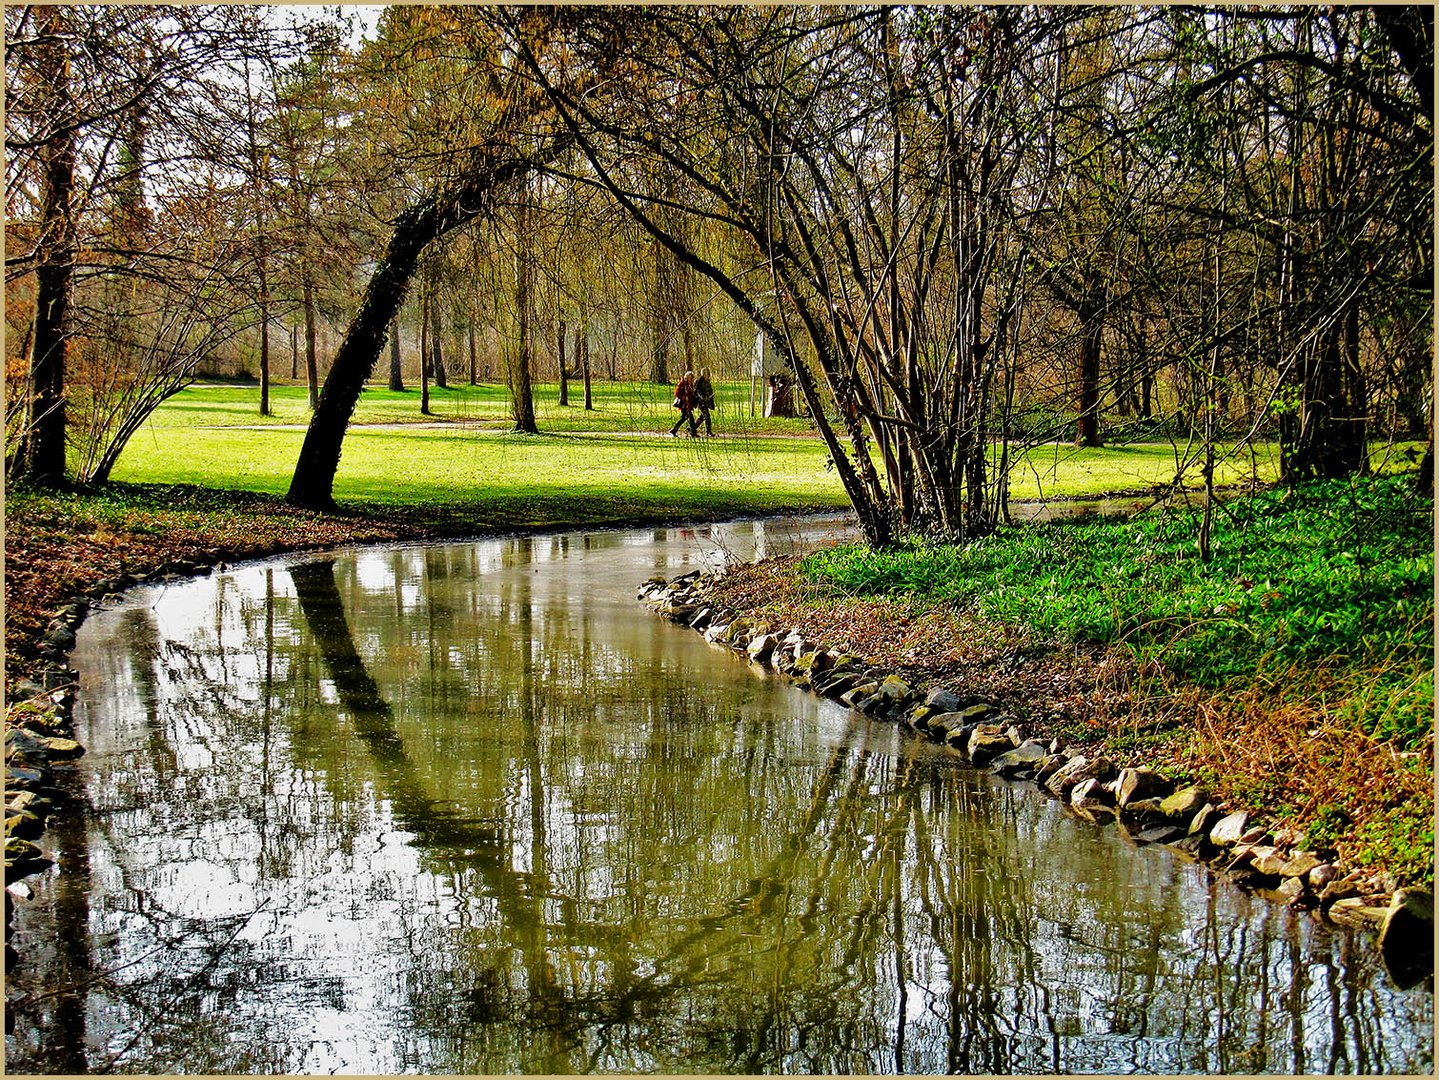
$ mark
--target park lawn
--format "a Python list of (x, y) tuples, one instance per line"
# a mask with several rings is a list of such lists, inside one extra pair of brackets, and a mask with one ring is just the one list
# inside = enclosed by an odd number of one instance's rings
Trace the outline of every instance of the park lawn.
[[(736, 434), (727, 421), (747, 411), (747, 383), (720, 384), (733, 407), (719, 415), (716, 440), (669, 439), (666, 432), (674, 412), (652, 395), (669, 390), (652, 383), (595, 383), (601, 409), (559, 408), (545, 386), (536, 393), (541, 436), (510, 435), (505, 388), (484, 385), (434, 393), (436, 416), (459, 422), (413, 426), (419, 417), (417, 394), (370, 387), (363, 395), (346, 441), (335, 490), (340, 502), (422, 506), (461, 504), (487, 520), (515, 514), (515, 526), (651, 519), (667, 507), (683, 516), (843, 507), (847, 504), (826, 452), (804, 419), (772, 419)], [(254, 387), (205, 385), (188, 388), (162, 405), (124, 451), (112, 478), (136, 483), (187, 484), (278, 494), (287, 490), (309, 415), (304, 387), (273, 388), (274, 417), (259, 418)], [(1010, 499), (1095, 498), (1115, 493), (1144, 493), (1171, 482), (1187, 447), (1164, 441), (1095, 448), (1049, 443), (1032, 449), (1011, 471)], [(1271, 483), (1277, 475), (1277, 445), (1262, 443), (1217, 456), (1216, 484), (1236, 486)], [(1402, 452), (1381, 445), (1373, 455), (1377, 471), (1410, 464)], [(1200, 481), (1192, 465), (1184, 480), (1193, 489)]]
[[(631, 432), (666, 432), (679, 416), (671, 406), (673, 388), (666, 383), (594, 381), (593, 387), (594, 410), (583, 410), (582, 384), (572, 381), (569, 406), (558, 405), (558, 384), (535, 384), (534, 399), (538, 427), (550, 431)], [(418, 387), (396, 393), (381, 385), (369, 385), (362, 394), (352, 421), (355, 425), (453, 422), (503, 431), (513, 425), (507, 388), (501, 384), (453, 384), (448, 389), (430, 388), (430, 415), (421, 414)], [(271, 416), (259, 415), (257, 385), (199, 384), (174, 395), (157, 413), (153, 422), (163, 426), (239, 426), (308, 424), (308, 390), (302, 385), (271, 385)], [(812, 426), (804, 418), (768, 418), (750, 414), (748, 382), (716, 384), (718, 407), (713, 419), (716, 432), (733, 435), (812, 433)]]
[[(834, 472), (824, 469), (825, 452), (817, 440), (765, 437), (741, 440), (713, 440), (593, 433), (526, 436), (459, 429), (358, 428), (348, 432), (334, 489), (338, 503), (376, 507), (461, 508), (481, 527), (619, 523), (627, 521), (842, 508), (848, 505)], [(153, 484), (185, 484), (283, 495), (303, 441), (303, 431), (238, 428), (196, 429), (154, 425), (138, 433), (112, 473), (116, 481)]]
[[(1116, 444), (1099, 448), (1077, 449), (1069, 443), (1047, 443), (1029, 450), (1010, 471), (1010, 496), (1017, 500), (1096, 497), (1111, 493), (1143, 492), (1172, 482), (1181, 462), (1187, 462), (1182, 486), (1191, 492), (1203, 488), (1198, 461), (1192, 460), (1200, 451), (1200, 445), (1181, 442), (1152, 442)], [(1244, 445), (1224, 444), (1216, 448), (1215, 484), (1227, 488), (1271, 485), (1279, 479), (1279, 443), (1268, 441)], [(1375, 440), (1370, 446), (1370, 468), (1378, 476), (1412, 470), (1425, 449), (1422, 441), (1392, 442)]]
[[(1184, 443), (1150, 442), (1082, 449), (1067, 443), (1047, 443), (1031, 449), (1017, 461), (1010, 473), (1010, 498), (1017, 500), (1096, 497), (1112, 493), (1143, 492), (1172, 482), (1187, 450)], [(1220, 448), (1216, 460), (1215, 481), (1218, 486), (1248, 484), (1257, 478), (1258, 484), (1272, 483), (1278, 476), (1278, 444), (1260, 443), (1237, 451), (1227, 446)], [(1191, 464), (1184, 473), (1184, 487), (1195, 488), (1202, 483), (1198, 468)]]

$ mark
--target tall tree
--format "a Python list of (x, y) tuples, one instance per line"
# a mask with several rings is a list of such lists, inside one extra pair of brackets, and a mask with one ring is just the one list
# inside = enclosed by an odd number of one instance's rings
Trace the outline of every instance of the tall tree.
[[(991, 386), (1008, 357), (1023, 255), (1013, 230), (1014, 206), (1030, 126), (1021, 122), (1050, 63), (1051, 18), (1022, 9), (898, 12), (882, 8), (759, 12), (741, 9), (651, 9), (589, 15), (567, 71), (546, 63), (517, 39), (517, 50), (560, 109), (598, 178), (651, 236), (693, 271), (708, 278), (762, 329), (791, 370), (869, 541), (881, 545), (910, 527), (970, 536), (992, 527), (1001, 495), (988, 466)], [(737, 274), (727, 272), (663, 218), (674, 211), (726, 226), (749, 244), (754, 263)], [(575, 92), (574, 73), (648, 72), (649, 85), (627, 82), (623, 99)], [(646, 181), (656, 163), (665, 173), (663, 200)], [(844, 437), (832, 428), (823, 395), (835, 402)]]
[[(224, 161), (213, 154), (215, 120), (243, 110), (243, 86), (231, 75), (246, 57), (262, 57), (285, 48), (288, 33), (232, 7), (156, 8), (73, 5), (6, 8), (7, 282), (34, 277), (36, 303), (29, 377), (13, 396), (27, 403), (28, 422), (7, 441), (7, 468), (41, 482), (56, 483), (65, 476), (67, 434), (73, 434), (84, 479), (116, 450), (99, 443), (125, 439), (136, 422), (132, 410), (150, 408), (187, 381), (204, 351), (190, 347), (202, 338), (210, 349), (241, 329), (223, 296), (203, 283), (223, 279), (234, 288), (233, 269), (241, 255), (230, 241), (247, 227), (234, 202)], [(87, 380), (73, 386), (67, 370), (72, 347), (80, 346)]]
[[(423, 29), (431, 19), (443, 23), (446, 55), (465, 52), (475, 93), (444, 101), (461, 101), (470, 109), (459, 132), (452, 123), (436, 136), (444, 141), (463, 136), (461, 146), (449, 141), (444, 173), (430, 180), (428, 190), (396, 215), (391, 232), (333, 361), (305, 437), (287, 495), (290, 503), (320, 509), (334, 508), (333, 489), (345, 432), (361, 391), (376, 364), (386, 330), (395, 317), (422, 253), (432, 242), (492, 210), (497, 192), (561, 153), (570, 137), (548, 123), (549, 108), (519, 79), (493, 23), (498, 13), (485, 9), (390, 9), (386, 17), (415, 21)], [(527, 12), (517, 17), (524, 21), (544, 18), (543, 13)]]
[(51, 99), (46, 106), (54, 118), (52, 133), (39, 147), (41, 183), (39, 237), (35, 244), (36, 310), (30, 367), (30, 412), (20, 475), (34, 483), (57, 484), (65, 477), (65, 387), (66, 325), (75, 252), (75, 236), (72, 200), (75, 177), (76, 134), (71, 93), (71, 67), (68, 49), (73, 36), (68, 9), (48, 6), (35, 9), (35, 70), (39, 83), (48, 89)]
[(532, 196), (529, 181), (526, 176), (519, 182), (514, 214), (515, 264), (515, 316), (516, 334), (514, 347), (507, 351), (507, 381), (510, 394), (514, 430), (519, 433), (538, 434), (531, 379), (532, 361), (532, 329), (534, 270), (534, 251), (531, 242)]

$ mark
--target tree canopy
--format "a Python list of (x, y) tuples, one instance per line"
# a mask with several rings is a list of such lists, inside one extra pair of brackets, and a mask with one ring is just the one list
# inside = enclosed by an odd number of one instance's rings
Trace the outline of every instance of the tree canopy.
[[(1006, 516), (1009, 470), (1025, 448), (1056, 439), (1092, 445), (1159, 431), (1176, 441), (1176, 479), (1257, 438), (1279, 439), (1286, 481), (1362, 472), (1376, 434), (1432, 438), (1433, 24), (1427, 7), (1112, 8), (1066, 7), (390, 7), (358, 42), (333, 18), (288, 22), (276, 9), (32, 7), (7, 8), (8, 475), (53, 484), (70, 475), (100, 480), (148, 411), (224, 348), (257, 348), (263, 385), (288, 322), (296, 368), (302, 322), (314, 410), (288, 496), (296, 504), (329, 508), (347, 422), (389, 339), (392, 385), (403, 385), (398, 335), (408, 321), (422, 337), (421, 385), (468, 347), (470, 373), (505, 371), (521, 430), (536, 364), (565, 380), (598, 349), (609, 376), (672, 380), (676, 360), (748, 373), (744, 328), (763, 337), (794, 383), (872, 544), (914, 533), (979, 536)], [(342, 327), (328, 353), (318, 342), (327, 325)], [(404, 301), (423, 272), (417, 312)]]

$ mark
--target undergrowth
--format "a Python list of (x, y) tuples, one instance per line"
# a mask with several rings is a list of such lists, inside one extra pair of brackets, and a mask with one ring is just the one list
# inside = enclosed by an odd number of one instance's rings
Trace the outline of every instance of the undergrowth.
[(1024, 626), (1044, 640), (1128, 644), (1142, 661), (1157, 660), (1182, 679), (1212, 690), (1240, 686), (1323, 665), (1338, 698), (1325, 704), (1333, 717), (1350, 720), (1367, 734), (1412, 750), (1424, 745), (1433, 728), (1433, 502), (1414, 495), (1407, 476), (1314, 483), (1228, 503), (1215, 516), (1211, 562), (1201, 562), (1196, 546), (1198, 511), (1007, 528), (964, 546), (917, 542), (886, 552), (850, 546), (818, 552), (803, 563), (805, 577), (829, 590), (857, 595), (912, 594), (974, 612), (984, 618)]

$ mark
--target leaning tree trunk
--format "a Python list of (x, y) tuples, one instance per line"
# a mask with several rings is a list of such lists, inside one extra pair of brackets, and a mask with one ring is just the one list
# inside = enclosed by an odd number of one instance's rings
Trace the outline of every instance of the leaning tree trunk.
[(488, 208), (490, 191), (527, 174), (539, 160), (548, 160), (565, 148), (571, 137), (562, 133), (531, 155), (473, 163), (464, 182), (431, 196), (402, 212), (331, 365), (304, 440), (286, 499), (291, 504), (316, 509), (334, 509), (333, 486), (347, 425), (384, 346), (386, 329), (396, 316), (424, 248), (437, 237), (469, 221)]
[(432, 197), (403, 213), (366, 289), (360, 305), (335, 356), (319, 396), (286, 497), (290, 504), (317, 509), (334, 509), (333, 484), (338, 465), (345, 431), (365, 382), (376, 365), (389, 326), (394, 321), (416, 267), (418, 257), (428, 243), (448, 227), (446, 222), (456, 212), (444, 213)]

